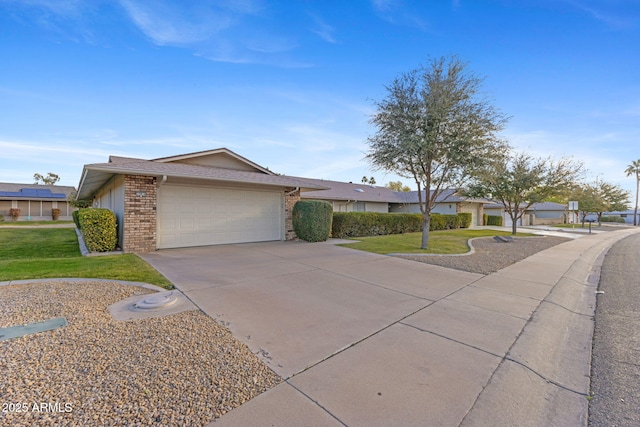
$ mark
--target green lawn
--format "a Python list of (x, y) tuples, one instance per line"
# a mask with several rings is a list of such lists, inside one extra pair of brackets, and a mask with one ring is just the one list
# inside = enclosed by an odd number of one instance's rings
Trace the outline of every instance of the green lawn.
[(10, 218), (6, 217), (5, 216), (4, 221), (0, 221), (0, 227), (5, 226), (36, 226), (41, 225), (64, 224), (73, 224), (73, 221), (59, 220), (55, 221), (51, 220), (41, 221), (14, 221)]
[[(397, 253), (417, 253), (440, 254), (456, 254), (465, 253), (469, 251), (467, 243), (469, 239), (479, 237), (489, 237), (499, 235), (509, 235), (512, 233), (493, 230), (477, 229), (458, 229), (452, 230), (431, 231), (429, 235), (429, 249), (425, 250), (420, 249), (422, 232), (402, 234), (355, 238), (361, 242), (350, 243), (339, 245), (351, 248), (380, 254)], [(518, 236), (530, 236), (530, 234), (517, 233)]]
[(0, 281), (47, 278), (98, 278), (145, 282), (169, 288), (174, 287), (168, 280), (135, 254), (114, 255), (90, 257), (81, 257), (75, 230), (70, 228), (45, 228), (13, 229), (0, 227)]

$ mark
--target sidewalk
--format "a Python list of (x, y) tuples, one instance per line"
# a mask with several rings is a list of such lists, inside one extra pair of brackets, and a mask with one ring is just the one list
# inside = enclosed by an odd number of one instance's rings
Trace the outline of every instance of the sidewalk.
[[(455, 425), (474, 426), (497, 425), (547, 425), (586, 426), (595, 295), (601, 262), (607, 249), (618, 240), (640, 230), (628, 229), (615, 232), (594, 234), (556, 246), (488, 276), (480, 277), (368, 336), (310, 367), (287, 377), (284, 382), (225, 415), (210, 426), (389, 425)], [(278, 338), (287, 341), (287, 330), (281, 330)]]

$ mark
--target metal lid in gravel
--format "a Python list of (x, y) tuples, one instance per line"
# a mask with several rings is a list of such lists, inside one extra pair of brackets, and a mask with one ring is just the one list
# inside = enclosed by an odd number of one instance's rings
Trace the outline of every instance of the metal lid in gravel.
[(177, 290), (172, 290), (143, 295), (136, 295), (110, 305), (109, 311), (115, 320), (132, 320), (155, 317), (160, 317), (179, 313), (183, 311), (194, 310), (198, 308), (183, 294)]
[(168, 307), (177, 303), (178, 299), (173, 291), (167, 294), (155, 294), (147, 297), (135, 303), (134, 303), (133, 307), (139, 309), (155, 309)]

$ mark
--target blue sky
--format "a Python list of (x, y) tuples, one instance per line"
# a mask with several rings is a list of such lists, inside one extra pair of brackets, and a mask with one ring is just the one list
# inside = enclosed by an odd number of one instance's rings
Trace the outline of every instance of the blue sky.
[(84, 163), (106, 162), (109, 155), (154, 158), (222, 147), (226, 147), (274, 171), (290, 175), (359, 182), (363, 175), (373, 176), (380, 185), (399, 177), (371, 170), (364, 157), (373, 128), (368, 124), (374, 101), (384, 96), (384, 85), (400, 74), (439, 56), (455, 54), (469, 63), (469, 69), (486, 79), (483, 87), (496, 107), (511, 118), (502, 135), (516, 148), (541, 156), (572, 156), (586, 163), (589, 180), (603, 179), (635, 192), (635, 181), (622, 173), (628, 163), (640, 157), (640, 0), (429, 0), (280, 1), (240, 0), (203, 1), (127, 0), (0, 0), (0, 182), (32, 182), (33, 173), (55, 172), (62, 177), (60, 184), (77, 186)]

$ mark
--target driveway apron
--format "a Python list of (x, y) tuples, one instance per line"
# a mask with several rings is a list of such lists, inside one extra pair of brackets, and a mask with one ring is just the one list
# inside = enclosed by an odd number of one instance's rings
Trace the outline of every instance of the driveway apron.
[[(206, 313), (228, 327), (236, 337), (245, 343), (277, 373), (287, 379), (368, 337), (420, 311), (434, 302), (479, 279), (480, 275), (462, 272), (453, 272), (439, 267), (362, 252), (323, 243), (316, 244), (297, 242), (272, 242), (266, 243), (216, 246), (162, 251), (144, 255), (145, 259), (161, 272)], [(417, 286), (424, 281), (431, 283), (429, 287)]]

